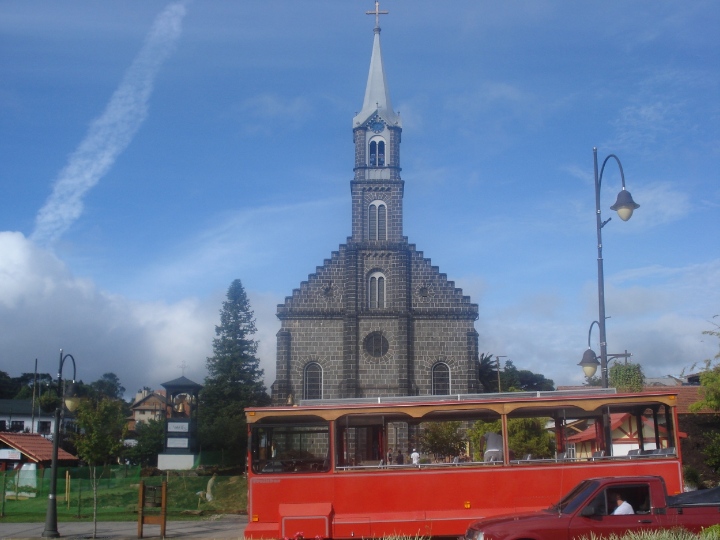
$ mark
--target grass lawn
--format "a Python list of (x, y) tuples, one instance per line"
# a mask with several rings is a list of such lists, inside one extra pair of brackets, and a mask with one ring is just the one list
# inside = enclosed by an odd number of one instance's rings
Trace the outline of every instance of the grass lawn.
[[(247, 480), (242, 476), (214, 476), (198, 476), (196, 472), (180, 476), (155, 476), (142, 479), (146, 486), (159, 486), (163, 480), (168, 479), (168, 502), (167, 515), (169, 520), (195, 520), (207, 515), (245, 513), (247, 505)], [(100, 480), (98, 490), (98, 521), (137, 521), (137, 511), (140, 477), (130, 478), (112, 477)], [(57, 493), (58, 497), (57, 507), (58, 521), (92, 521), (93, 511), (93, 494), (89, 479), (71, 479), (69, 506), (65, 494), (65, 481), (58, 481)], [(6, 496), (4, 502), (0, 499), (0, 522), (44, 522), (48, 503), (47, 492), (39, 491), (36, 497), (15, 497), (14, 493)], [(159, 513), (159, 508), (146, 508), (146, 514)], [(205, 495), (209, 490), (212, 496)]]

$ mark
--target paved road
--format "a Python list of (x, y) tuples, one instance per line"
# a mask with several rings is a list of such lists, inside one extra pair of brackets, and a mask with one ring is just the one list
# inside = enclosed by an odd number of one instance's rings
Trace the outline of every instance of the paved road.
[[(241, 515), (228, 515), (201, 520), (191, 521), (168, 521), (166, 527), (166, 538), (207, 539), (217, 538), (221, 539), (238, 538), (243, 538), (245, 527), (247, 523), (247, 516)], [(118, 540), (123, 539), (137, 539), (137, 522), (97, 522), (97, 538)], [(40, 538), (44, 529), (44, 523), (0, 523), (0, 540)], [(57, 529), (63, 538), (92, 538), (93, 522), (60, 522)], [(144, 538), (160, 538), (160, 525), (144, 525)]]

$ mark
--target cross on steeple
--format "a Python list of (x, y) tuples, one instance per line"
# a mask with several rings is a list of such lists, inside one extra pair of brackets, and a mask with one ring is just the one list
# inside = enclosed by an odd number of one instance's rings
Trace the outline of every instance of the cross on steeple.
[(379, 8), (379, 0), (375, 0), (375, 10), (373, 11), (366, 11), (366, 14), (371, 15), (375, 15), (375, 28), (379, 28), (379, 16), (383, 14), (387, 14), (390, 12), (388, 11), (380, 11)]

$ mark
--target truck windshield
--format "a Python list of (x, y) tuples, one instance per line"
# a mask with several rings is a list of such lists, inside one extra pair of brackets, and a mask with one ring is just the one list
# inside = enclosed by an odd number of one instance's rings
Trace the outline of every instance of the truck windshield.
[(551, 506), (550, 510), (555, 512), (564, 513), (570, 513), (576, 510), (598, 486), (598, 482), (591, 480), (584, 480), (562, 498), (559, 503)]

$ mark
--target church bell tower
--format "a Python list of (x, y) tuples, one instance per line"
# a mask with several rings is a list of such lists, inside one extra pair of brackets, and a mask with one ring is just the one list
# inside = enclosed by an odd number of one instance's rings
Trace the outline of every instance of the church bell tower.
[(367, 13), (377, 15), (370, 66), (362, 109), (353, 119), (353, 137), (355, 148), (354, 178), (351, 185), (353, 213), (352, 228), (352, 242), (397, 242), (402, 240), (402, 203), (404, 183), (400, 175), (400, 147), (402, 128), (400, 116), (393, 110), (383, 64), (380, 41), (379, 15), (388, 12), (380, 12), (377, 3), (375, 11)]

